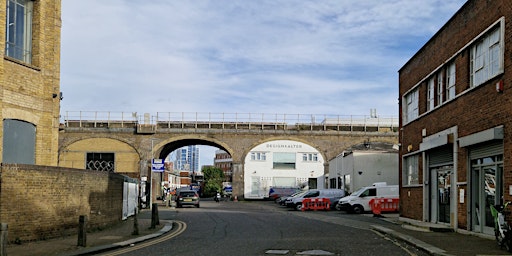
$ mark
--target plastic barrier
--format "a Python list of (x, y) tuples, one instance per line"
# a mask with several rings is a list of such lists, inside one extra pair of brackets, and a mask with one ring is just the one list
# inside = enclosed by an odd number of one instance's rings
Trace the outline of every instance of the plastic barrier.
[(306, 198), (302, 201), (302, 205), (301, 209), (302, 211), (311, 210), (315, 210), (313, 211), (320, 210), (330, 210), (330, 199), (328, 198)]
[(399, 199), (397, 198), (377, 198), (375, 199), (371, 199), (369, 203), (371, 208), (374, 215), (379, 215), (383, 212), (395, 212), (399, 211)]

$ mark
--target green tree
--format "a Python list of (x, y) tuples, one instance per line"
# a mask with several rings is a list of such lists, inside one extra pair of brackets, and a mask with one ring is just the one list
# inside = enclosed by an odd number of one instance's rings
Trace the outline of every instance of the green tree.
[(220, 192), (222, 189), (222, 183), (224, 179), (224, 175), (223, 171), (219, 168), (208, 166), (209, 167), (204, 167), (202, 171), (203, 172), (205, 185), (204, 186), (204, 195), (208, 197), (216, 194), (216, 192)]

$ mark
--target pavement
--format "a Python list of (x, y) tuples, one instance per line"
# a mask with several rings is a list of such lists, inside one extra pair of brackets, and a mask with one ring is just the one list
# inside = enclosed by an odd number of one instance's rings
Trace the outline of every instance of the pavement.
[(158, 225), (151, 229), (151, 219), (152, 211), (149, 209), (144, 209), (139, 212), (137, 216), (137, 224), (139, 235), (133, 235), (135, 228), (135, 218), (132, 216), (116, 225), (97, 231), (86, 233), (86, 247), (78, 246), (78, 234), (65, 237), (32, 242), (24, 242), (20, 244), (8, 244), (6, 250), (7, 256), (64, 256), (95, 255), (104, 252), (128, 246), (158, 237), (172, 230), (173, 224), (172, 220), (163, 220), (162, 216), (163, 211), (175, 211), (175, 209), (161, 204), (158, 207), (160, 220)]
[[(443, 225), (421, 222), (400, 217), (395, 213), (383, 214), (379, 217), (383, 222), (371, 226), (372, 230), (392, 239), (408, 243), (431, 255), (511, 255), (503, 249), (499, 248), (493, 236), (473, 233), (461, 230), (454, 232)], [(135, 218), (131, 217), (116, 225), (100, 231), (87, 233), (87, 242), (85, 247), (77, 247), (77, 235), (73, 236), (19, 244), (9, 244), (6, 251), (7, 255), (24, 256), (49, 256), (53, 255), (60, 256), (94, 255), (103, 252), (128, 246), (158, 237), (172, 230), (172, 220), (160, 220), (160, 224), (151, 230), (151, 210), (142, 210), (137, 216), (137, 222), (139, 231), (139, 235), (133, 235)], [(160, 218), (163, 212), (176, 211), (175, 208), (160, 205), (158, 209)], [(322, 215), (311, 214), (309, 217), (319, 216), (319, 220), (323, 219)], [(371, 214), (364, 214), (369, 218), (377, 218)]]

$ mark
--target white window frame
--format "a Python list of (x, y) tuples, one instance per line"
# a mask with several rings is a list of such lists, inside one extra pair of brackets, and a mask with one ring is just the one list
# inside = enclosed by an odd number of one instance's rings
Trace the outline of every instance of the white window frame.
[(415, 88), (415, 89), (411, 91), (404, 96), (403, 107), (404, 117), (404, 124), (406, 124), (418, 118), (419, 114), (419, 102), (418, 98), (419, 94), (418, 88)]
[(254, 161), (266, 161), (266, 153), (264, 152), (251, 152), (251, 160)]
[(476, 87), (488, 81), (498, 75), (504, 72), (504, 18), (502, 18), (477, 39), (470, 49), (470, 87)]
[(455, 98), (456, 94), (455, 86), (456, 80), (456, 67), (454, 62), (453, 62), (449, 64), (448, 65), (446, 69), (446, 79), (447, 77), (446, 86), (446, 99), (447, 101)]
[(316, 153), (303, 153), (303, 157), (302, 158), (303, 162), (318, 162), (318, 154)]
[(432, 78), (428, 80), (427, 89), (427, 111), (430, 111), (434, 109), (435, 105), (435, 82), (433, 78)]
[(437, 77), (436, 82), (437, 80), (437, 96), (438, 102), (437, 100), (437, 105), (442, 105), (442, 104), (444, 101), (444, 89), (443, 76), (443, 72), (442, 71), (437, 73)]
[(407, 156), (403, 158), (403, 167), (402, 182), (404, 186), (410, 186), (419, 185), (419, 156), (420, 155), (417, 154), (413, 155)]
[(31, 64), (32, 54), (32, 28), (33, 6), (33, 0), (7, 0), (6, 11), (5, 55), (12, 58)]

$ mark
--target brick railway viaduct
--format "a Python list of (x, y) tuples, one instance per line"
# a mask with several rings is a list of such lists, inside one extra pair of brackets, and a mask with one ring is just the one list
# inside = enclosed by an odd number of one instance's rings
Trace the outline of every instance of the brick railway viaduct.
[(121, 173), (137, 178), (150, 175), (151, 170), (150, 165), (152, 157), (163, 159), (173, 151), (187, 145), (208, 145), (224, 150), (232, 156), (233, 180), (233, 195), (242, 195), (244, 176), (244, 159), (251, 149), (260, 144), (275, 140), (289, 140), (301, 142), (316, 148), (325, 160), (324, 167), (324, 173), (328, 174), (329, 166), (329, 161), (351, 146), (363, 143), (380, 142), (398, 144), (398, 127), (380, 122), (344, 122), (300, 123), (289, 124), (284, 122), (210, 121), (156, 121), (143, 123), (136, 121), (110, 120), (71, 120), (67, 119), (61, 126), (59, 138), (59, 166), (85, 169), (85, 152), (114, 152), (116, 156), (116, 173)]

